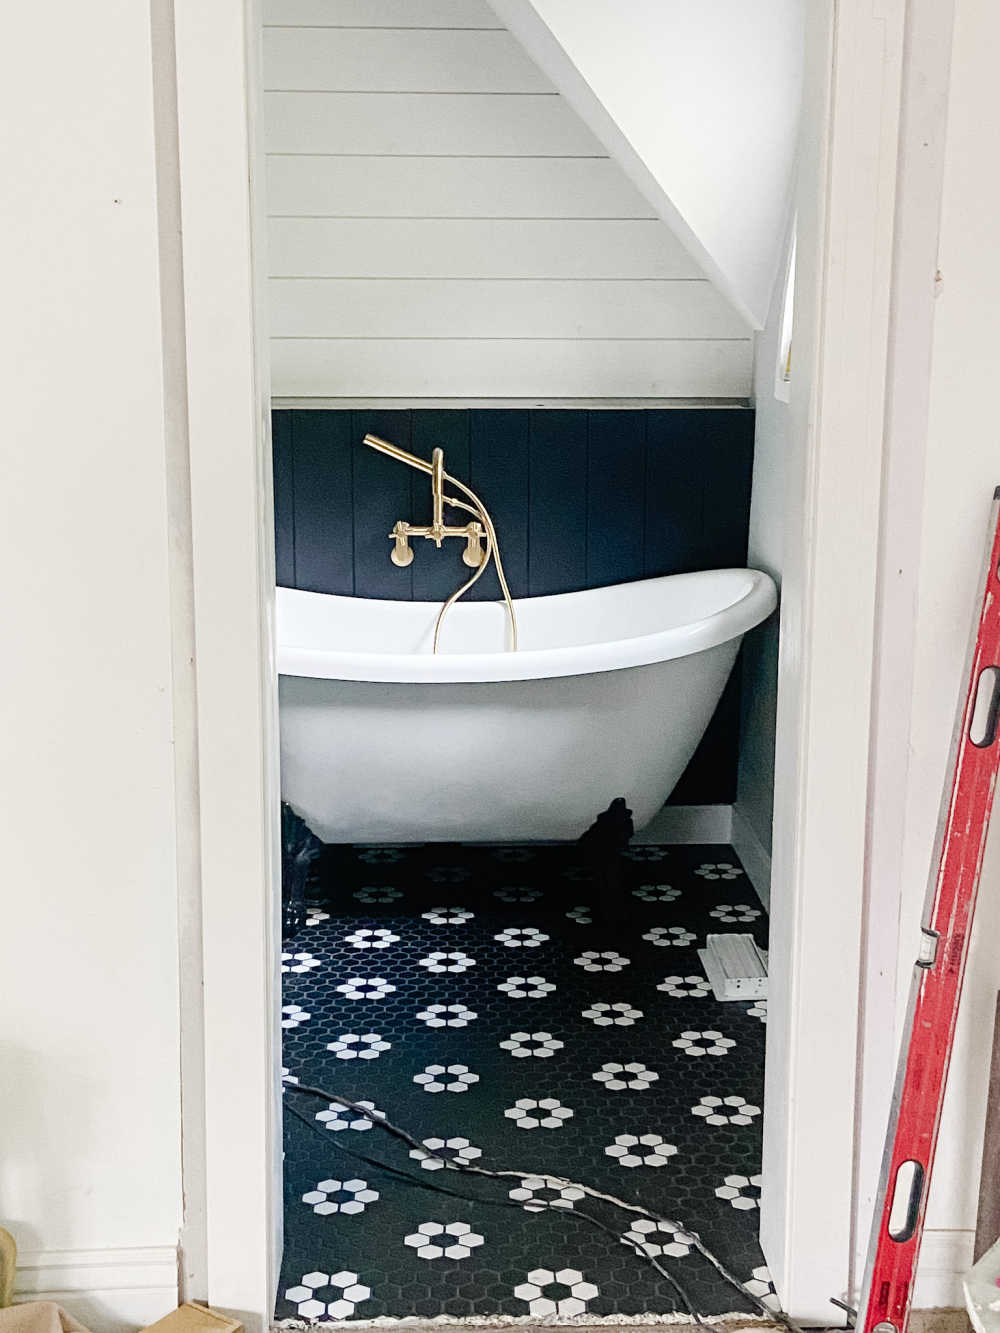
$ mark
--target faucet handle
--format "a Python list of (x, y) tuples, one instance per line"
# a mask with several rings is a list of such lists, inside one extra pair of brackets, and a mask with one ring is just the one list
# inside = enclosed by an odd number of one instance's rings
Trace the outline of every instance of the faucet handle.
[(399, 567), (408, 567), (414, 559), (414, 553), (409, 544), (409, 534), (407, 525), (401, 520), (396, 522), (392, 531), (389, 535), (389, 539), (395, 543), (390, 555), (392, 562)]
[(477, 520), (468, 524), (466, 529), (467, 537), (467, 545), (462, 557), (464, 563), (471, 568), (477, 568), (482, 564), (484, 556), (482, 545), (482, 539), (484, 535), (484, 529)]

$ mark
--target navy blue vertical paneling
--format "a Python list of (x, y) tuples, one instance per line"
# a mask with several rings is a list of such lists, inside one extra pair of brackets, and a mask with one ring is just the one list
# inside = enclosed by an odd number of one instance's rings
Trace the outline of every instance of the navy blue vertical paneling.
[(412, 565), (401, 569), (391, 562), (389, 533), (397, 520), (409, 521), (411, 517), (411, 479), (419, 475), (406, 465), (365, 446), (362, 441), (366, 432), (375, 434), (410, 451), (410, 412), (403, 410), (372, 410), (350, 412), (351, 441), (354, 452), (353, 475), (353, 501), (355, 589), (356, 596), (377, 599), (412, 600)]
[(677, 805), (727, 804), (736, 799), (740, 713), (742, 662), (739, 657), (715, 712), (696, 750), (667, 803)]
[[(529, 411), (517, 409), (504, 411), (474, 410), (470, 412), (470, 464), (468, 484), (489, 510), (498, 533), (506, 576), (513, 596), (525, 596), (527, 591), (528, 547), (528, 514), (530, 487), (529, 458)], [(494, 599), (502, 595), (492, 566), (471, 590), (469, 596), (480, 601)]]
[[(412, 413), (411, 451), (429, 461), (435, 447), (443, 448), (446, 471), (469, 484), (469, 410), (428, 409)], [(412, 567), (414, 600), (443, 601), (467, 580), (473, 571), (461, 561), (466, 544), (457, 539), (447, 539), (439, 551), (431, 542), (421, 539), (415, 542), (415, 560)], [(412, 523), (429, 524), (432, 518), (431, 479), (413, 473)], [(459, 509), (445, 508), (445, 522), (451, 525), (463, 526), (473, 517)], [(457, 487), (446, 488), (446, 492), (457, 492)]]
[(578, 410), (537, 410), (530, 413), (530, 494), (528, 498), (528, 593), (532, 596), (562, 593), (582, 589), (587, 582), (587, 414)]
[(601, 586), (642, 577), (644, 553), (644, 508), (646, 429), (646, 413), (623, 410), (600, 410), (589, 413), (587, 535), (587, 586)]
[(682, 410), (657, 410), (647, 413), (647, 467), (645, 487), (645, 545), (644, 570), (647, 577), (692, 571), (704, 567), (702, 554), (704, 525), (704, 411)]
[(352, 458), (348, 415), (334, 412), (293, 411), (291, 415), (295, 554), (294, 561), (295, 583), (299, 589), (349, 595), (353, 593), (352, 504), (351, 490)]
[(753, 415), (744, 411), (715, 411), (704, 427), (704, 463), (700, 473), (704, 490), (703, 503), (704, 521), (700, 568), (743, 567), (746, 563), (753, 460)]
[(276, 581), (279, 586), (295, 587), (295, 545), (293, 489), (294, 470), (292, 452), (292, 413), (286, 409), (272, 413), (272, 462), (275, 538), (275, 563)]

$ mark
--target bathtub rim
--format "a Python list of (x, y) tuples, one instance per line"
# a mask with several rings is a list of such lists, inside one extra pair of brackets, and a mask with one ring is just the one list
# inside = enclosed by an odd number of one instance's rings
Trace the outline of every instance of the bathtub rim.
[[(698, 653), (738, 638), (768, 618), (779, 603), (775, 582), (762, 570), (734, 567), (721, 570), (698, 571), (693, 575), (667, 575), (614, 586), (623, 588), (694, 576), (714, 583), (737, 573), (750, 579), (743, 594), (707, 616), (657, 632), (622, 639), (517, 652), (463, 653), (383, 653), (312, 648), (281, 642), (280, 605), (289, 598), (321, 598), (347, 602), (354, 598), (278, 587), (279, 631), (277, 654), (279, 675), (358, 682), (423, 684), (496, 683), (586, 675), (645, 666)], [(552, 597), (515, 600), (536, 602), (577, 597), (585, 593), (556, 594)], [(389, 602), (389, 606), (414, 604)]]

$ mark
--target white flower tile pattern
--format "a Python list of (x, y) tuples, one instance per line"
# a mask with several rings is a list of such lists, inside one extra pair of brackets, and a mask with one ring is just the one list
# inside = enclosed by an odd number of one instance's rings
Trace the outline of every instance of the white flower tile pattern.
[(574, 1114), (573, 1110), (562, 1105), (558, 1099), (550, 1098), (539, 1099), (517, 1099), (512, 1107), (505, 1109), (504, 1115), (515, 1123), (519, 1129), (529, 1130), (537, 1128), (556, 1129), (561, 1128)]
[(352, 1000), (381, 1000), (396, 990), (396, 986), (381, 977), (366, 978), (362, 977), (352, 977), (334, 988), (346, 998)]
[(474, 965), (476, 960), (462, 951), (435, 951), (419, 961), (419, 965), (426, 968), (433, 973), (458, 973), (466, 971)]
[(478, 1017), (477, 1013), (462, 1003), (449, 1005), (434, 1004), (418, 1012), (416, 1017), (428, 1026), (433, 1028), (448, 1027), (456, 1028), (465, 1027)]
[(711, 993), (711, 988), (706, 978), (702, 975), (690, 975), (684, 976), (672, 975), (664, 978), (662, 982), (657, 985), (657, 989), (677, 999), (697, 999), (705, 997)]
[(576, 1186), (558, 1184), (541, 1177), (523, 1177), (519, 1185), (509, 1191), (509, 1198), (522, 1204), (526, 1211), (544, 1211), (550, 1208), (572, 1209), (576, 1203), (586, 1199), (584, 1191)]
[(353, 1059), (372, 1060), (391, 1048), (391, 1043), (385, 1040), (378, 1034), (372, 1032), (363, 1034), (347, 1033), (341, 1035), (332, 1042), (328, 1043), (327, 1048), (340, 1060), (349, 1060)]
[(685, 1232), (672, 1229), (659, 1222), (649, 1219), (637, 1219), (623, 1235), (626, 1239), (648, 1256), (656, 1258), (662, 1257), (679, 1259), (689, 1255), (693, 1246), (693, 1238)]
[(652, 903), (668, 903), (677, 900), (680, 896), (680, 890), (669, 885), (660, 885), (646, 884), (633, 889), (632, 894), (643, 902)]
[(349, 1319), (356, 1312), (358, 1305), (368, 1300), (371, 1294), (370, 1288), (359, 1281), (357, 1273), (344, 1270), (335, 1274), (329, 1275), (317, 1270), (304, 1275), (299, 1282), (285, 1290), (285, 1299), (294, 1305), (298, 1317), (308, 1320), (320, 1320), (325, 1318), (337, 1320)]
[(753, 1268), (751, 1278), (744, 1284), (748, 1292), (760, 1300), (770, 1309), (776, 1312), (780, 1310), (780, 1304), (769, 1269), (765, 1264)]
[(686, 1030), (670, 1043), (689, 1057), (713, 1056), (718, 1057), (725, 1056), (736, 1044), (734, 1040), (715, 1030), (700, 1031)]
[(495, 935), (494, 939), (507, 948), (536, 948), (547, 942), (550, 937), (534, 927), (508, 927)]
[(721, 1098), (716, 1096), (708, 1095), (702, 1097), (696, 1105), (691, 1108), (693, 1115), (704, 1118), (706, 1123), (712, 1125), (750, 1125), (754, 1118), (761, 1115), (761, 1108), (747, 1102), (741, 1095), (732, 1095)]
[(452, 1260), (462, 1260), (470, 1257), (474, 1249), (484, 1243), (484, 1237), (473, 1231), (469, 1223), (458, 1221), (445, 1224), (436, 1222), (421, 1223), (416, 1232), (405, 1237), (405, 1244), (414, 1248), (421, 1259), (430, 1260), (445, 1258)]
[(474, 912), (462, 907), (438, 906), (422, 913), (422, 918), (436, 925), (461, 925), (473, 918)]
[(694, 874), (706, 880), (712, 881), (719, 880), (732, 880), (740, 877), (744, 874), (743, 869), (731, 862), (721, 862), (717, 863), (703, 863), (696, 868)]
[(295, 953), (283, 952), (281, 956), (281, 970), (283, 974), (292, 973), (305, 973), (321, 965), (320, 959), (305, 951), (300, 951)]
[(567, 1268), (556, 1271), (544, 1269), (537, 1269), (527, 1273), (527, 1280), (514, 1287), (514, 1295), (527, 1304), (527, 1312), (534, 1317), (575, 1317), (587, 1313), (589, 1302), (600, 1295), (599, 1290), (595, 1284), (585, 1280), (582, 1271)]
[(748, 924), (758, 918), (762, 911), (748, 904), (721, 904), (710, 911), (709, 916), (726, 924), (737, 923)]
[(624, 1001), (612, 1002), (598, 1001), (582, 1011), (582, 1017), (589, 1019), (598, 1027), (617, 1026), (631, 1026), (643, 1017), (643, 1011), (636, 1008)]
[(555, 984), (540, 976), (523, 977), (519, 976), (510, 976), (496, 988), (512, 999), (539, 999), (556, 990)]
[(400, 937), (389, 930), (384, 928), (362, 928), (345, 937), (345, 942), (357, 949), (384, 949), (399, 941)]
[(600, 951), (588, 951), (574, 958), (574, 963), (589, 972), (605, 972), (614, 973), (619, 972), (630, 965), (630, 959), (614, 950)]
[(423, 1148), (410, 1149), (409, 1156), (420, 1163), (421, 1167), (426, 1170), (435, 1170), (449, 1168), (456, 1169), (473, 1162), (482, 1155), (482, 1150), (463, 1137), (455, 1136), (446, 1140), (432, 1137), (423, 1140)]
[(371, 1188), (365, 1180), (356, 1178), (344, 1181), (329, 1179), (318, 1182), (315, 1188), (302, 1195), (302, 1202), (310, 1206), (314, 1213), (323, 1216), (339, 1213), (346, 1215), (352, 1215), (362, 1213), (368, 1205), (379, 1199), (379, 1192)]
[[(677, 1294), (642, 1255), (670, 1264), (704, 1313), (753, 1312), (750, 1294), (774, 1300), (757, 1242), (765, 1002), (719, 1005), (702, 975), (695, 948), (713, 930), (745, 930), (766, 948), (766, 922), (729, 847), (631, 848), (621, 864), (621, 894), (603, 902), (598, 878), (573, 847), (541, 846), (337, 848), (316, 863), (304, 928), (284, 944), (283, 975), (286, 1242), (276, 1316), (313, 1322), (396, 1319), (641, 1319), (679, 1310)], [(748, 1286), (744, 1297), (721, 1282), (684, 1233), (647, 1218), (615, 1214), (579, 1189), (582, 1181), (614, 1194), (670, 1200), (669, 1215), (701, 1234)], [(506, 1199), (511, 1211), (417, 1190), (342, 1153), (341, 1147), (392, 1164), (442, 1188)], [(527, 1174), (491, 1184), (462, 1168), (509, 1166), (564, 1172), (563, 1179)], [(402, 1147), (376, 1126), (385, 1116), (417, 1133), (420, 1146)], [(324, 1087), (356, 1102), (358, 1111), (302, 1093), (300, 1086)], [(615, 1227), (616, 1237), (599, 1232), (582, 1215), (593, 1213)], [(755, 911), (749, 922), (721, 920)]]
[(648, 1089), (659, 1077), (657, 1072), (649, 1069), (640, 1062), (630, 1062), (626, 1064), (615, 1062), (608, 1062), (592, 1075), (595, 1080), (603, 1084), (606, 1089), (616, 1091), (628, 1090), (634, 1091)]
[(616, 1160), (620, 1166), (629, 1168), (666, 1166), (668, 1162), (678, 1151), (677, 1146), (666, 1142), (659, 1134), (647, 1133), (642, 1135), (626, 1134), (616, 1136), (614, 1142), (605, 1147), (605, 1153)]
[(697, 937), (694, 933), (685, 927), (677, 925), (666, 927), (658, 925), (642, 935), (642, 939), (658, 947), (670, 947), (687, 948), (694, 944)]
[(716, 1197), (728, 1201), (732, 1208), (743, 1211), (758, 1209), (762, 1183), (762, 1177), (759, 1173), (749, 1177), (737, 1174), (725, 1176), (723, 1183), (714, 1190)]
[(516, 1058), (550, 1058), (559, 1050), (563, 1048), (564, 1043), (548, 1032), (541, 1031), (532, 1033), (522, 1032), (513, 1032), (507, 1039), (500, 1041), (499, 1046)]
[(430, 1065), (413, 1077), (413, 1082), (422, 1086), (424, 1091), (428, 1093), (450, 1092), (455, 1093), (464, 1093), (474, 1084), (479, 1081), (479, 1076), (460, 1063), (446, 1066)]
[(369, 1101), (358, 1101), (355, 1105), (368, 1111), (369, 1115), (333, 1103), (326, 1109), (315, 1114), (315, 1119), (327, 1129), (336, 1132), (347, 1130), (362, 1132), (373, 1129), (373, 1116), (383, 1120), (386, 1114)]

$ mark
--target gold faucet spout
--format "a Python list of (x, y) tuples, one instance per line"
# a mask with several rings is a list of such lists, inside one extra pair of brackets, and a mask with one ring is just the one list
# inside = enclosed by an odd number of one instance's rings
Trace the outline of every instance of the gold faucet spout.
[(433, 464), (408, 452), (400, 447), (373, 434), (366, 434), (363, 438), (363, 442), (370, 447), (427, 474), (433, 475)]

